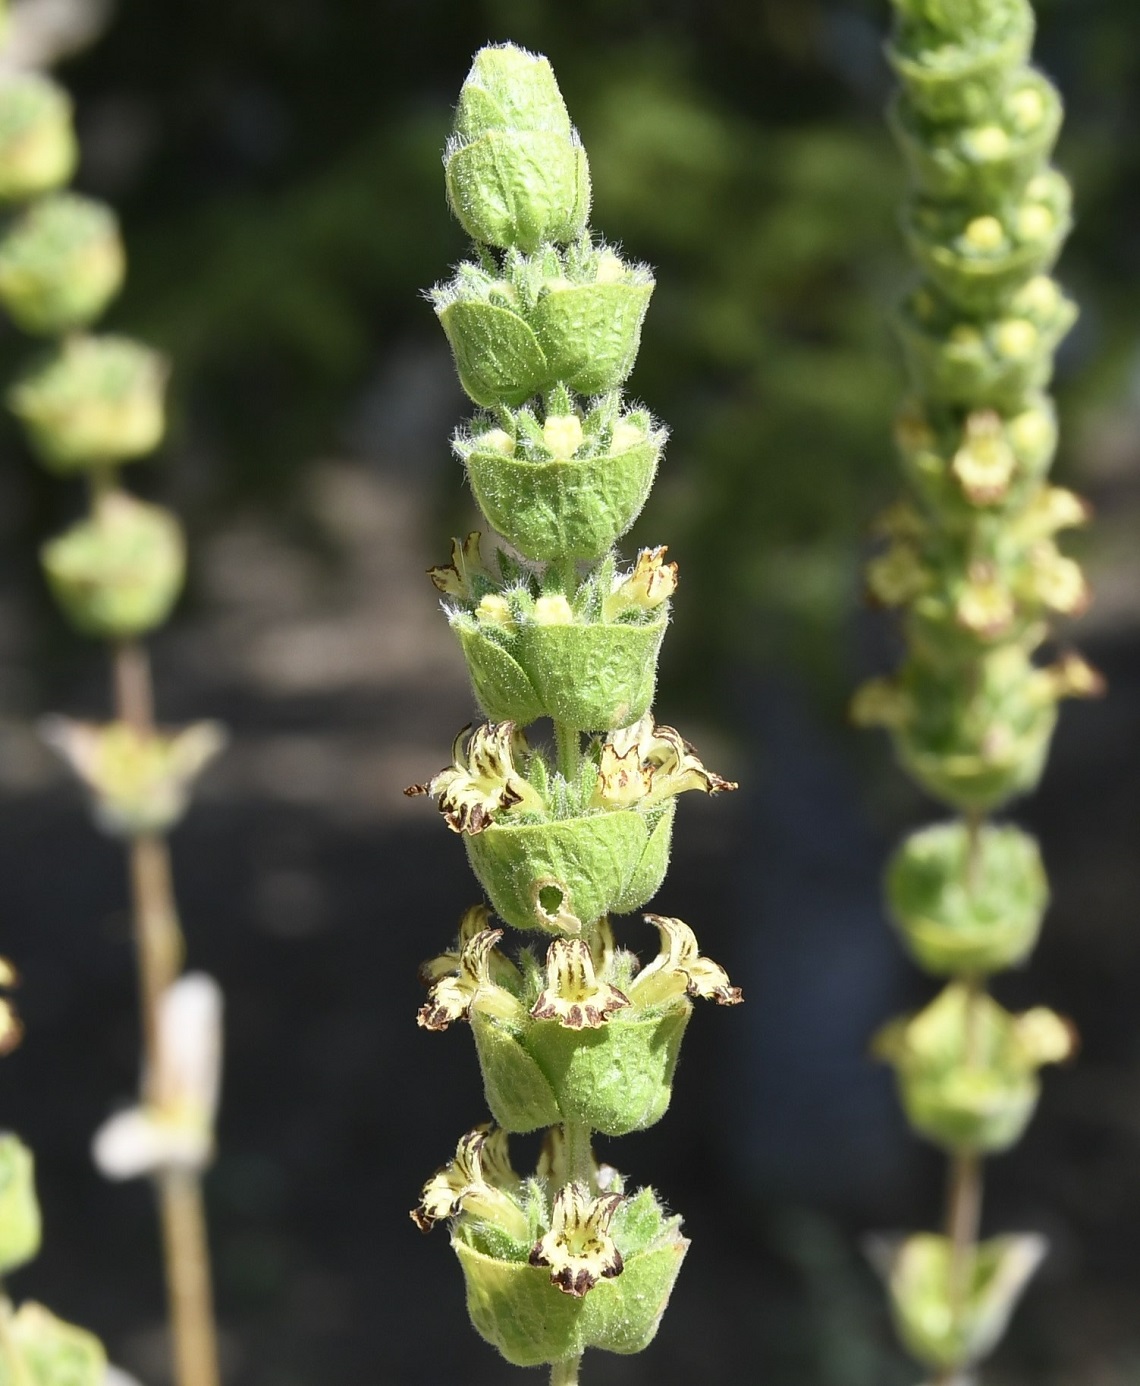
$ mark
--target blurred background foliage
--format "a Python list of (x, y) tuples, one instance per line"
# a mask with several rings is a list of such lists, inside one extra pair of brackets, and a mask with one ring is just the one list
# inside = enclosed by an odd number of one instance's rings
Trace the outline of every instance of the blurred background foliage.
[[(419, 573), (474, 516), (446, 438), (467, 411), (423, 291), (465, 252), (444, 205), (439, 155), (472, 51), (507, 37), (550, 55), (592, 160), (596, 226), (656, 267), (658, 283), (632, 388), (673, 430), (661, 478), (632, 541), (668, 542), (684, 573), (661, 689), (669, 720), (717, 722), (730, 755), (705, 758), (753, 787), (736, 805), (689, 813), (664, 909), (712, 923), (715, 947), (753, 1003), (738, 1026), (701, 1016), (667, 1124), (606, 1154), (658, 1183), (686, 1214), (697, 1243), (659, 1344), (641, 1360), (591, 1364), (596, 1385), (719, 1379), (793, 1386), (906, 1386), (856, 1235), (871, 1226), (928, 1222), (939, 1202), (940, 1163), (907, 1140), (888, 1084), (861, 1053), (878, 1021), (921, 995), (880, 917), (878, 872), (892, 837), (930, 810), (892, 769), (883, 743), (844, 728), (849, 689), (892, 661), (890, 627), (862, 613), (859, 567), (872, 518), (896, 491), (889, 422), (904, 389), (888, 316), (909, 272), (895, 225), (903, 178), (880, 115), (892, 85), (880, 52), (887, 0), (226, 0), (121, 0), (102, 39), (59, 71), (75, 95), (84, 156), (78, 186), (115, 203), (125, 227), (132, 271), (107, 325), (145, 337), (173, 356), (174, 430), (164, 463), (133, 478), (180, 509), (191, 530), (196, 579), (180, 625), (157, 648), (162, 703), (170, 719), (222, 714), (237, 734), (216, 786), (176, 840), (194, 956), (224, 981), (230, 1011), (227, 1095), (211, 1198), (231, 1380), (246, 1386), (515, 1380), (470, 1338), (444, 1245), (405, 1241), (403, 1211), (477, 1105), (473, 1059), (416, 1034), (414, 970), (470, 900), (461, 855), (428, 817), (403, 818), (394, 789), (433, 770), (469, 709), (460, 666)], [(1065, 92), (1068, 115), (1059, 161), (1075, 182), (1079, 220), (1060, 272), (1083, 309), (1059, 364), (1064, 441), (1058, 476), (1093, 495), (1101, 514), (1083, 543), (1100, 599), (1075, 635), (1113, 678), (1109, 704), (1067, 712), (1046, 789), (1026, 809), (1053, 872), (1057, 904), (1034, 968), (1002, 1000), (1068, 1008), (1086, 1033), (1086, 1060), (1054, 1081), (1030, 1141), (992, 1176), (994, 1226), (1046, 1228), (1058, 1249), (993, 1375), (993, 1386), (1137, 1386), (1140, 1213), (1140, 935), (1135, 928), (1140, 752), (1140, 21), (1134, 0), (1040, 0), (1039, 62)], [(162, 1379), (147, 1199), (100, 1188), (86, 1161), (87, 1134), (134, 1079), (131, 978), (115, 856), (89, 836), (71, 796), (13, 728), (47, 707), (102, 712), (102, 672), (88, 647), (65, 633), (36, 582), (34, 548), (76, 501), (25, 464), (6, 421), (0, 491), (0, 915), (27, 974), (28, 1050), (9, 1061), (11, 1118), (39, 1144), (51, 1224), (38, 1294), (101, 1331), (152, 1386)], [(7, 372), (28, 348), (5, 330), (0, 365)]]

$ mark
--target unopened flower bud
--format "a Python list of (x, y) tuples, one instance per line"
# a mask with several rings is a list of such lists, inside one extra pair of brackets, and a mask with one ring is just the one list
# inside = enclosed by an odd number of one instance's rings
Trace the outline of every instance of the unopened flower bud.
[(130, 339), (112, 336), (79, 336), (67, 339), (62, 346), (32, 368), (9, 390), (8, 405), (25, 424), (34, 450), (48, 468), (68, 473), (133, 460), (155, 450), (165, 429), (164, 396), (167, 368), (162, 356)]
[(56, 336), (83, 326), (97, 318), (122, 285), (126, 261), (114, 213), (103, 204), (72, 194), (58, 194), (36, 201), (7, 231), (0, 242), (0, 300), (13, 320), (25, 331)]
[(102, 497), (93, 514), (43, 546), (40, 559), (52, 591), (68, 619), (82, 633), (103, 639), (122, 639), (138, 636), (165, 622), (182, 588), (185, 572), (185, 547), (181, 529), (175, 517), (163, 508), (138, 501), (121, 491)]
[(0, 200), (16, 202), (28, 200), (65, 184), (72, 177), (78, 158), (78, 151), (71, 119), (71, 101), (61, 87), (44, 77), (29, 73), (0, 73)]
[(444, 157), (449, 204), (466, 231), (478, 242), (532, 253), (545, 241), (570, 242), (582, 234), (589, 213), (590, 191), (587, 157), (570, 120), (549, 62), (510, 44), (484, 48), (477, 56), (461, 91), (454, 132)]

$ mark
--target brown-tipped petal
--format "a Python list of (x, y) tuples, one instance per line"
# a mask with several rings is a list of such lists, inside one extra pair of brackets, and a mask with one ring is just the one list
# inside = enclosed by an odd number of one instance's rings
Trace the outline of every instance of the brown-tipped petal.
[(502, 930), (485, 929), (473, 937), (464, 947), (459, 956), (456, 974), (442, 977), (432, 988), (428, 1000), (418, 1013), (417, 1022), (421, 1027), (435, 1031), (445, 1030), (452, 1022), (468, 1018), (471, 1008), (481, 987), (493, 985), (490, 978), (489, 961), (495, 945), (503, 934)]
[(619, 1276), (623, 1269), (622, 1257), (609, 1233), (610, 1222), (624, 1198), (622, 1194), (605, 1194), (591, 1201), (584, 1185), (576, 1183), (561, 1187), (554, 1200), (551, 1229), (531, 1248), (530, 1265), (550, 1267), (551, 1282), (564, 1293), (580, 1299), (602, 1279)]
[(613, 1012), (630, 1005), (629, 999), (619, 990), (608, 983), (597, 981), (589, 948), (583, 939), (557, 939), (550, 944), (547, 955), (546, 974), (547, 985), (539, 995), (530, 1013), (534, 1019), (554, 1019), (568, 1029), (598, 1028), (608, 1022)]
[(427, 572), (433, 584), (442, 594), (464, 600), (469, 600), (473, 597), (472, 578), (476, 575), (489, 576), (483, 564), (480, 551), (481, 533), (472, 531), (464, 540), (452, 539), (451, 564), (429, 568)]

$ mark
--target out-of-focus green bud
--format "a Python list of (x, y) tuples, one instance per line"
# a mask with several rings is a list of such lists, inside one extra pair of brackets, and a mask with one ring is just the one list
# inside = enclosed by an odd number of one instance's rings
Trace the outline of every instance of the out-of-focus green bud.
[(989, 1355), (1001, 1340), (1023, 1290), (1048, 1251), (1045, 1239), (1035, 1235), (1007, 1235), (986, 1241), (968, 1250), (968, 1263), (961, 1288), (952, 1284), (953, 1247), (947, 1238), (931, 1234), (918, 1234), (899, 1241), (878, 1240), (870, 1245), (871, 1258), (888, 1285), (894, 1321), (901, 1341), (918, 1362), (937, 1371), (971, 1368)]
[(665, 614), (646, 625), (594, 623), (540, 624), (531, 619), (510, 629), (483, 624), (468, 614), (457, 611), (450, 620), (462, 646), (477, 699), (487, 716), (526, 724), (546, 715), (574, 728), (593, 731), (618, 729), (638, 720), (649, 708), (654, 693), (658, 655), (668, 621)]
[(121, 286), (125, 271), (125, 258), (115, 215), (106, 205), (68, 192), (38, 200), (9, 227), (0, 241), (0, 300), (15, 323), (27, 332), (57, 336), (83, 326), (98, 317)]
[[(916, 108), (931, 121), (976, 123), (991, 112), (1013, 72), (1027, 61), (1034, 38), (1034, 15), (1028, 0), (905, 0), (900, 6), (900, 22), (886, 51), (890, 63), (906, 87)], [(965, 13), (967, 3), (978, 14), (968, 19)]]
[(185, 544), (179, 524), (171, 513), (117, 491), (101, 498), (91, 518), (81, 521), (42, 547), (41, 559), (51, 590), (69, 620), (82, 633), (102, 639), (121, 639), (141, 635), (165, 622), (182, 588), (185, 574)]
[(513, 1365), (534, 1366), (574, 1358), (590, 1347), (624, 1355), (642, 1351), (654, 1337), (689, 1243), (680, 1233), (680, 1219), (667, 1217), (649, 1189), (616, 1204), (611, 1213), (606, 1235), (618, 1252), (619, 1273), (605, 1272), (581, 1295), (563, 1290), (553, 1282), (548, 1260), (563, 1242), (569, 1254), (578, 1255), (577, 1242), (566, 1228), (558, 1243), (559, 1228), (552, 1225), (533, 1247), (536, 1264), (490, 1253), (480, 1245), (479, 1225), (459, 1220), (451, 1241), (464, 1270), (469, 1314), (477, 1331)]
[(607, 914), (620, 914), (639, 909), (651, 899), (663, 881), (668, 862), (674, 805), (670, 802), (645, 814), (635, 809), (596, 813), (554, 822), (513, 825), (497, 822), (476, 835), (463, 834), (471, 867), (499, 916), (516, 928), (572, 933)]
[[(107, 1365), (104, 1349), (98, 1339), (85, 1330), (65, 1322), (37, 1303), (26, 1301), (7, 1323), (5, 1336), (13, 1353), (19, 1356), (19, 1364), (0, 1363), (0, 1378), (6, 1386), (26, 1383), (30, 1386), (103, 1386)], [(5, 1304), (0, 1307), (0, 1312), (10, 1313), (9, 1307)]]
[(49, 79), (30, 73), (0, 74), (0, 200), (21, 202), (53, 190), (67, 182), (73, 174), (78, 158), (78, 149), (72, 125), (72, 105), (65, 91)]
[(0, 1134), (0, 1275), (5, 1276), (38, 1255), (41, 1243), (41, 1221), (34, 1181), (34, 1163), (32, 1153), (13, 1133)]
[(904, 226), (911, 253), (931, 280), (963, 313), (990, 314), (999, 311), (1006, 297), (1035, 275), (1045, 274), (1053, 265), (1072, 226), (1070, 186), (1060, 174), (1051, 172), (1033, 180), (1034, 195), (1008, 204), (1003, 218), (919, 198), (910, 205)]
[(1071, 300), (1058, 293), (1047, 311), (977, 322), (956, 313), (946, 301), (923, 288), (905, 299), (896, 322), (916, 392), (937, 403), (971, 409), (992, 408), (1004, 413), (1015, 413), (1027, 396), (1043, 389), (1052, 377), (1054, 352), (1077, 318), (1077, 308)]
[(635, 417), (617, 422), (599, 443), (588, 439), (565, 456), (533, 450), (525, 452), (506, 431), (498, 430), (456, 439), (455, 447), (465, 465), (476, 500), (493, 527), (526, 557), (537, 562), (566, 557), (595, 560), (602, 557), (636, 520), (649, 493), (664, 443), (664, 432)]
[(950, 984), (921, 1014), (889, 1023), (874, 1039), (874, 1054), (895, 1067), (902, 1102), (912, 1128), (947, 1151), (1001, 1152), (1017, 1142), (1031, 1117), (1041, 1089), (1037, 1070), (1044, 1064), (1061, 1062), (1073, 1055), (1076, 1035), (1070, 1024), (1042, 1007), (1016, 1017), (986, 994), (975, 992), (963, 983)]
[(121, 721), (100, 726), (57, 717), (44, 720), (42, 736), (66, 761), (89, 792), (96, 824), (110, 834), (127, 838), (168, 832), (185, 813), (195, 779), (225, 744), (225, 732), (218, 723), (201, 722), (174, 733), (140, 731)]
[(861, 726), (881, 725), (890, 729), (902, 764), (931, 795), (961, 810), (991, 811), (1013, 796), (1030, 791), (1040, 778), (1056, 718), (1056, 697), (1069, 695), (1044, 671), (1034, 669), (1025, 650), (1012, 646), (980, 655), (969, 678), (961, 669), (945, 669), (911, 658), (895, 680), (876, 680), (856, 696), (851, 715)]
[(897, 420), (896, 439), (906, 473), (926, 501), (937, 511), (945, 528), (972, 533), (981, 509), (1004, 513), (1019, 510), (1047, 473), (1057, 446), (1057, 423), (1053, 403), (1042, 394), (1024, 400), (1010, 419), (991, 409), (974, 409), (963, 419), (930, 419), (917, 403), (909, 404)]
[(587, 157), (573, 128), (549, 61), (508, 44), (484, 48), (478, 53), (460, 94), (453, 136), (444, 155), (448, 199), (454, 214), (474, 241), (533, 253), (545, 241), (566, 242), (577, 239), (585, 228), (591, 200)]
[(887, 873), (887, 892), (893, 918), (910, 953), (927, 972), (937, 976), (988, 974), (1016, 965), (1027, 957), (1035, 945), (1048, 901), (1047, 881), (1035, 840), (1011, 825), (985, 825), (979, 830), (976, 859), (971, 863), (968, 828), (959, 821), (925, 828), (906, 839), (892, 860)]
[(1048, 158), (1056, 142), (1062, 121), (1062, 105), (1056, 89), (1039, 73), (1025, 70), (999, 106), (974, 123), (941, 123), (927, 120), (904, 91), (891, 108), (890, 120), (916, 186), (933, 197), (990, 205), (1005, 201), (1013, 190), (1021, 187)]
[(508, 278), (496, 280), (473, 266), (461, 266), (454, 280), (433, 290), (435, 309), (451, 346), (462, 386), (478, 405), (520, 406), (531, 397), (559, 385), (590, 396), (619, 388), (632, 370), (640, 340), (641, 325), (655, 284), (646, 266), (624, 264), (612, 249), (583, 242), (558, 256), (516, 257), (507, 265)]
[(26, 426), (32, 446), (43, 463), (55, 472), (72, 472), (133, 460), (152, 452), (161, 441), (165, 427), (164, 398), (167, 369), (163, 356), (129, 339), (115, 336), (74, 336), (30, 369), (8, 392), (8, 405)]

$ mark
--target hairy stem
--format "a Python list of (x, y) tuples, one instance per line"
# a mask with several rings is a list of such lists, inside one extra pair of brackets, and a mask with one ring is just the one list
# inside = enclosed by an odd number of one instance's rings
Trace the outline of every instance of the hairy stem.
[(578, 1386), (581, 1355), (558, 1363), (553, 1363), (551, 1367), (550, 1386)]
[(565, 1143), (567, 1167), (570, 1180), (584, 1184), (592, 1194), (596, 1193), (591, 1133), (589, 1126), (580, 1123), (566, 1122), (562, 1126)]
[(581, 764), (581, 744), (579, 731), (560, 722), (556, 721), (554, 725), (558, 769), (568, 784), (576, 784)]
[[(198, 1175), (190, 1171), (167, 1169), (156, 1175), (177, 1386), (218, 1386), (219, 1377), (205, 1221)], [(158, 1096), (153, 1089), (159, 1075), (159, 1013), (162, 995), (177, 978), (184, 952), (174, 896), (168, 845), (162, 837), (144, 835), (132, 839), (128, 850), (134, 935), (139, 978), (141, 1022), (148, 1101)], [(112, 663), (116, 716), (142, 732), (153, 728), (153, 689), (146, 651), (132, 641), (117, 645)]]

